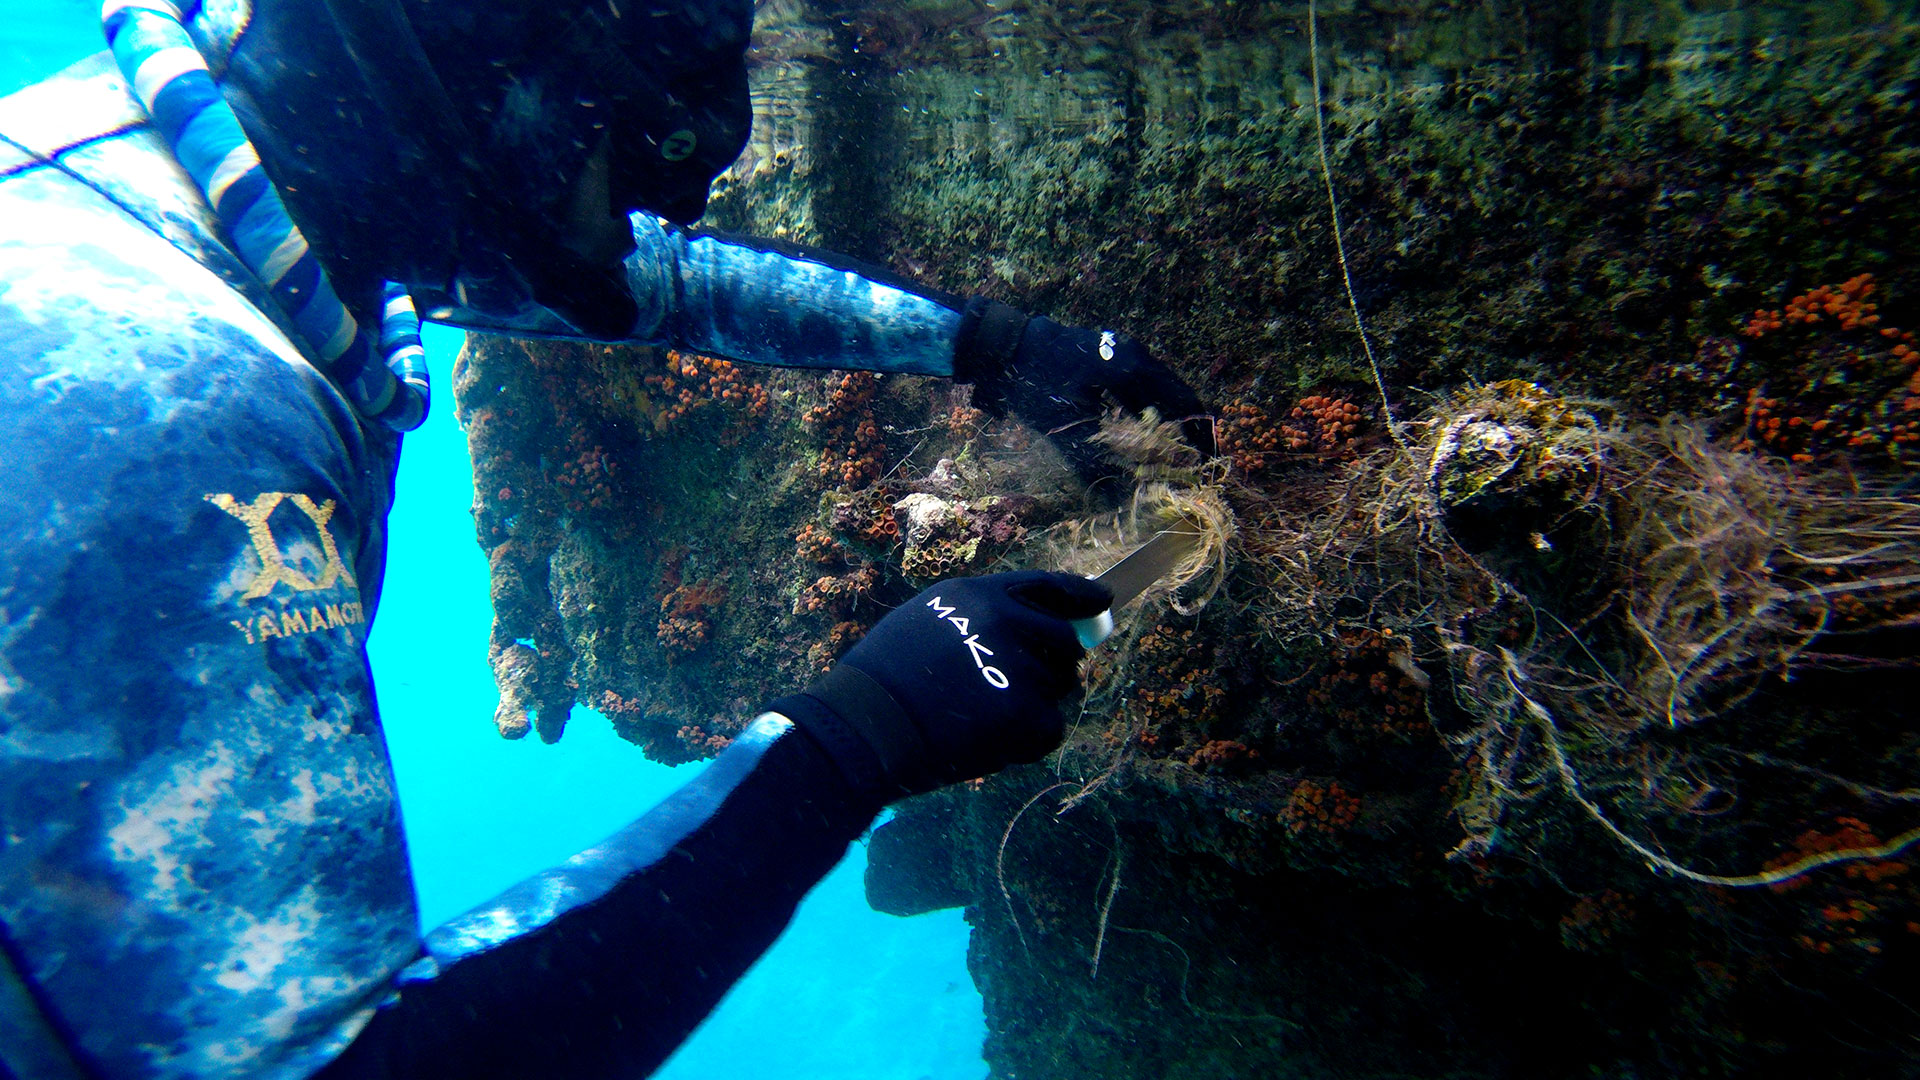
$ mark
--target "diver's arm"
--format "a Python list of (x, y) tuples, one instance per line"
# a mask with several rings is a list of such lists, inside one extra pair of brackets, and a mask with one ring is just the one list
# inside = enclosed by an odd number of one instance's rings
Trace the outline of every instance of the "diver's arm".
[[(1011, 414), (1052, 435), (1076, 467), (1089, 474), (1099, 471), (1100, 452), (1087, 441), (1110, 400), (1134, 412), (1156, 407), (1164, 418), (1182, 421), (1188, 441), (1206, 455), (1213, 452), (1212, 428), (1196, 393), (1138, 343), (1116, 332), (1067, 326), (983, 297), (961, 297), (907, 281), (885, 270), (818, 249), (753, 238), (679, 229), (643, 213), (631, 216), (636, 250), (626, 260), (627, 283), (639, 313), (630, 342), (673, 347), (737, 361), (790, 367), (853, 369), (950, 377), (975, 385), (974, 403), (998, 415)], [(535, 336), (581, 336), (552, 313), (533, 307), (522, 317), (488, 320), (454, 306), (428, 302), (425, 316), (479, 329)]]
[[(767, 240), (680, 229), (644, 213), (631, 215), (636, 250), (625, 261), (628, 285), (640, 315), (626, 342), (675, 348), (742, 362), (789, 367), (856, 369), (940, 376), (953, 376), (967, 300), (906, 281), (885, 270), (814, 249)], [(468, 329), (530, 337), (580, 338), (581, 333), (550, 311), (528, 303), (509, 313), (489, 313), (432, 289), (415, 289), (424, 317)]]
[(1024, 571), (940, 582), (886, 616), (818, 682), (772, 703), (701, 776), (606, 842), (522, 883), (427, 935), (427, 956), (403, 973), (397, 994), (335, 1063), (317, 1075), (328, 1080), (467, 1080), (492, 1076), (582, 1080), (644, 1075), (662, 1061), (785, 927), (803, 894), (834, 865), (885, 802), (1044, 756), (1058, 745), (1065, 723), (1058, 703), (1078, 689), (1077, 667), (1084, 654), (1072, 621), (1096, 616), (1113, 602), (1107, 587), (1075, 575)]
[(663, 1061), (785, 927), (801, 897), (835, 865), (876, 814), (881, 800), (856, 793), (813, 739), (777, 713), (761, 716), (699, 776), (650, 812), (604, 841), (427, 934), (427, 957), (403, 974), (397, 1000), (383, 1008), (347, 1052), (318, 1076), (334, 1080), (465, 1080), (480, 1077), (600, 1078), (645, 1075)]
[(678, 273), (665, 335), (678, 348), (749, 363), (806, 368), (839, 368), (940, 376), (954, 375), (956, 347), (961, 338), (967, 299), (916, 284), (880, 268), (819, 249), (758, 238), (666, 228), (652, 242), (668, 249)]

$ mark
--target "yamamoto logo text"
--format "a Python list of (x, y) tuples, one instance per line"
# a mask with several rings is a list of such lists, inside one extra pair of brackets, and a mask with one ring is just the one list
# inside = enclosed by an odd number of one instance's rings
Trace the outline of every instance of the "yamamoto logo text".
[[(227, 493), (207, 494), (205, 499), (245, 525), (262, 568), (239, 598), (244, 601), (266, 598), (280, 584), (296, 595), (341, 587), (357, 590), (357, 583), (343, 560), (329, 525), (336, 508), (333, 499), (317, 502), (302, 493), (265, 492), (248, 504)], [(276, 612), (249, 612), (245, 618), (230, 620), (232, 627), (244, 634), (249, 644), (275, 637), (285, 637), (365, 623), (365, 615), (358, 600), (345, 602), (282, 605)], [(290, 503), (312, 523), (321, 548), (320, 568), (313, 577), (290, 565), (273, 533), (268, 519), (284, 501)]]
[(1006, 689), (1009, 685), (1008, 677), (999, 669), (986, 663), (986, 658), (994, 656), (994, 652), (979, 641), (978, 635), (970, 632), (969, 618), (956, 614), (956, 607), (942, 605), (941, 597), (933, 596), (926, 605), (933, 609), (937, 618), (951, 623), (963, 637), (963, 642), (969, 650), (972, 659), (986, 681), (995, 688)]
[(305, 612), (296, 607), (284, 608), (277, 612), (268, 612), (242, 620), (230, 620), (231, 625), (244, 634), (249, 645), (269, 638), (291, 636), (364, 623), (364, 611), (359, 601), (340, 604), (310, 605)]

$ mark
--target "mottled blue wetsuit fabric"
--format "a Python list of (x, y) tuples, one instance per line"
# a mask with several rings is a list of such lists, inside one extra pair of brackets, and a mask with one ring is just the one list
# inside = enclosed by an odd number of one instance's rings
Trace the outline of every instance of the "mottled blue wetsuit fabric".
[[(362, 644), (381, 575), (395, 445), (368, 431), (273, 322), (206, 264), (221, 266), (188, 186), (156, 139), (138, 128), (67, 151), (62, 170), (23, 162), (0, 186), (0, 450), (0, 738), (0, 912), (11, 948), (62, 1026), (105, 1075), (299, 1075), (331, 1057), (384, 994), (387, 975), (413, 957), (415, 916), (394, 792)], [(30, 93), (24, 121), (0, 126), (45, 144), (47, 99)]]
[[(830, 367), (942, 376), (953, 375), (954, 344), (960, 328), (963, 299), (905, 285), (877, 268), (850, 263), (834, 255), (761, 240), (678, 229), (646, 215), (633, 217), (636, 252), (627, 261), (628, 277), (642, 314), (630, 340), (637, 344), (676, 345), (696, 352), (758, 364), (815, 368)], [(423, 288), (420, 307), (428, 317), (472, 328), (528, 336), (573, 336), (573, 331), (557, 316), (533, 307), (514, 317), (468, 311), (442, 293)]]
[[(394, 789), (362, 643), (378, 597), (397, 440), (357, 421), (346, 400), (291, 343), (280, 314), (223, 242), (195, 188), (148, 129), (106, 58), (100, 57), (0, 104), (0, 529), (0, 1076), (299, 1077), (336, 1060), (336, 1076), (629, 1076), (658, 1063), (783, 926), (802, 893), (839, 858), (876, 808), (850, 796), (829, 762), (784, 720), (764, 719), (692, 790), (590, 852), (420, 941)], [(949, 302), (759, 246), (669, 231), (642, 219), (631, 272), (648, 313), (635, 335), (744, 359), (938, 373), (949, 369), (957, 317)], [(514, 329), (565, 334), (566, 327), (536, 313)]]

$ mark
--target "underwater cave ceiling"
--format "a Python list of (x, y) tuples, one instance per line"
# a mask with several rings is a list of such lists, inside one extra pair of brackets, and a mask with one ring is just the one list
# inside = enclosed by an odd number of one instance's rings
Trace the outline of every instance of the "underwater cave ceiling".
[[(1094, 567), (1158, 516), (1212, 507), (1238, 526), (1220, 564), (1140, 609), (1092, 660), (1086, 705), (1056, 757), (908, 803), (875, 840), (871, 894), (890, 911), (966, 904), (994, 1077), (1524, 1077), (1771, 1073), (1913, 1077), (1920, 892), (1903, 844), (1920, 821), (1915, 646), (1920, 627), (1920, 352), (1919, 14), (1914, 3), (1346, 3), (1317, 11), (1326, 168), (1322, 171), (1305, 6), (1267, 3), (806, 4), (762, 3), (753, 58), (755, 141), (718, 187), (709, 225), (817, 243), (943, 287), (1138, 336), (1198, 388), (1217, 416), (1223, 458), (1200, 466), (1148, 426), (1112, 426), (1115, 480), (1088, 490), (1035, 432), (982, 413), (942, 380), (758, 369), (653, 350), (471, 338), (455, 380), (476, 468), (478, 537), (492, 564), (501, 733), (557, 738), (574, 703), (595, 708), (659, 761), (710, 756), (767, 701), (811, 679), (883, 612), (937, 577), (1016, 566)], [(1329, 215), (1328, 183), (1337, 197), (1351, 303)]]

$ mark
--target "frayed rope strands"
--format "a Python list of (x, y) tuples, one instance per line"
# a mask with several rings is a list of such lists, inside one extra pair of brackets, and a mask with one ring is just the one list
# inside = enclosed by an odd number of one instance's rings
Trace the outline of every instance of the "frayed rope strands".
[(1908, 830), (1881, 844), (1812, 853), (1781, 866), (1750, 875), (1722, 875), (1705, 873), (1683, 866), (1626, 833), (1608, 818), (1602, 809), (1584, 793), (1561, 745), (1556, 724), (1550, 712), (1519, 688), (1523, 678), (1511, 653), (1502, 648), (1503, 678), (1528, 715), (1538, 726), (1563, 789), (1609, 834), (1647, 861), (1649, 867), (1701, 884), (1740, 888), (1777, 885), (1822, 867), (1844, 862), (1889, 858), (1920, 842), (1920, 826)]
[(106, 0), (100, 19), (115, 60), (153, 124), (207, 200), (243, 262), (271, 292), (274, 301), (290, 317), (320, 370), (348, 397), (359, 416), (403, 432), (419, 427), (430, 406), (430, 389), (414, 306), (403, 287), (388, 282), (383, 288), (380, 339), (374, 343), (343, 304), (298, 227), (292, 221), (251, 144), (182, 23), (182, 10), (168, 0)]

